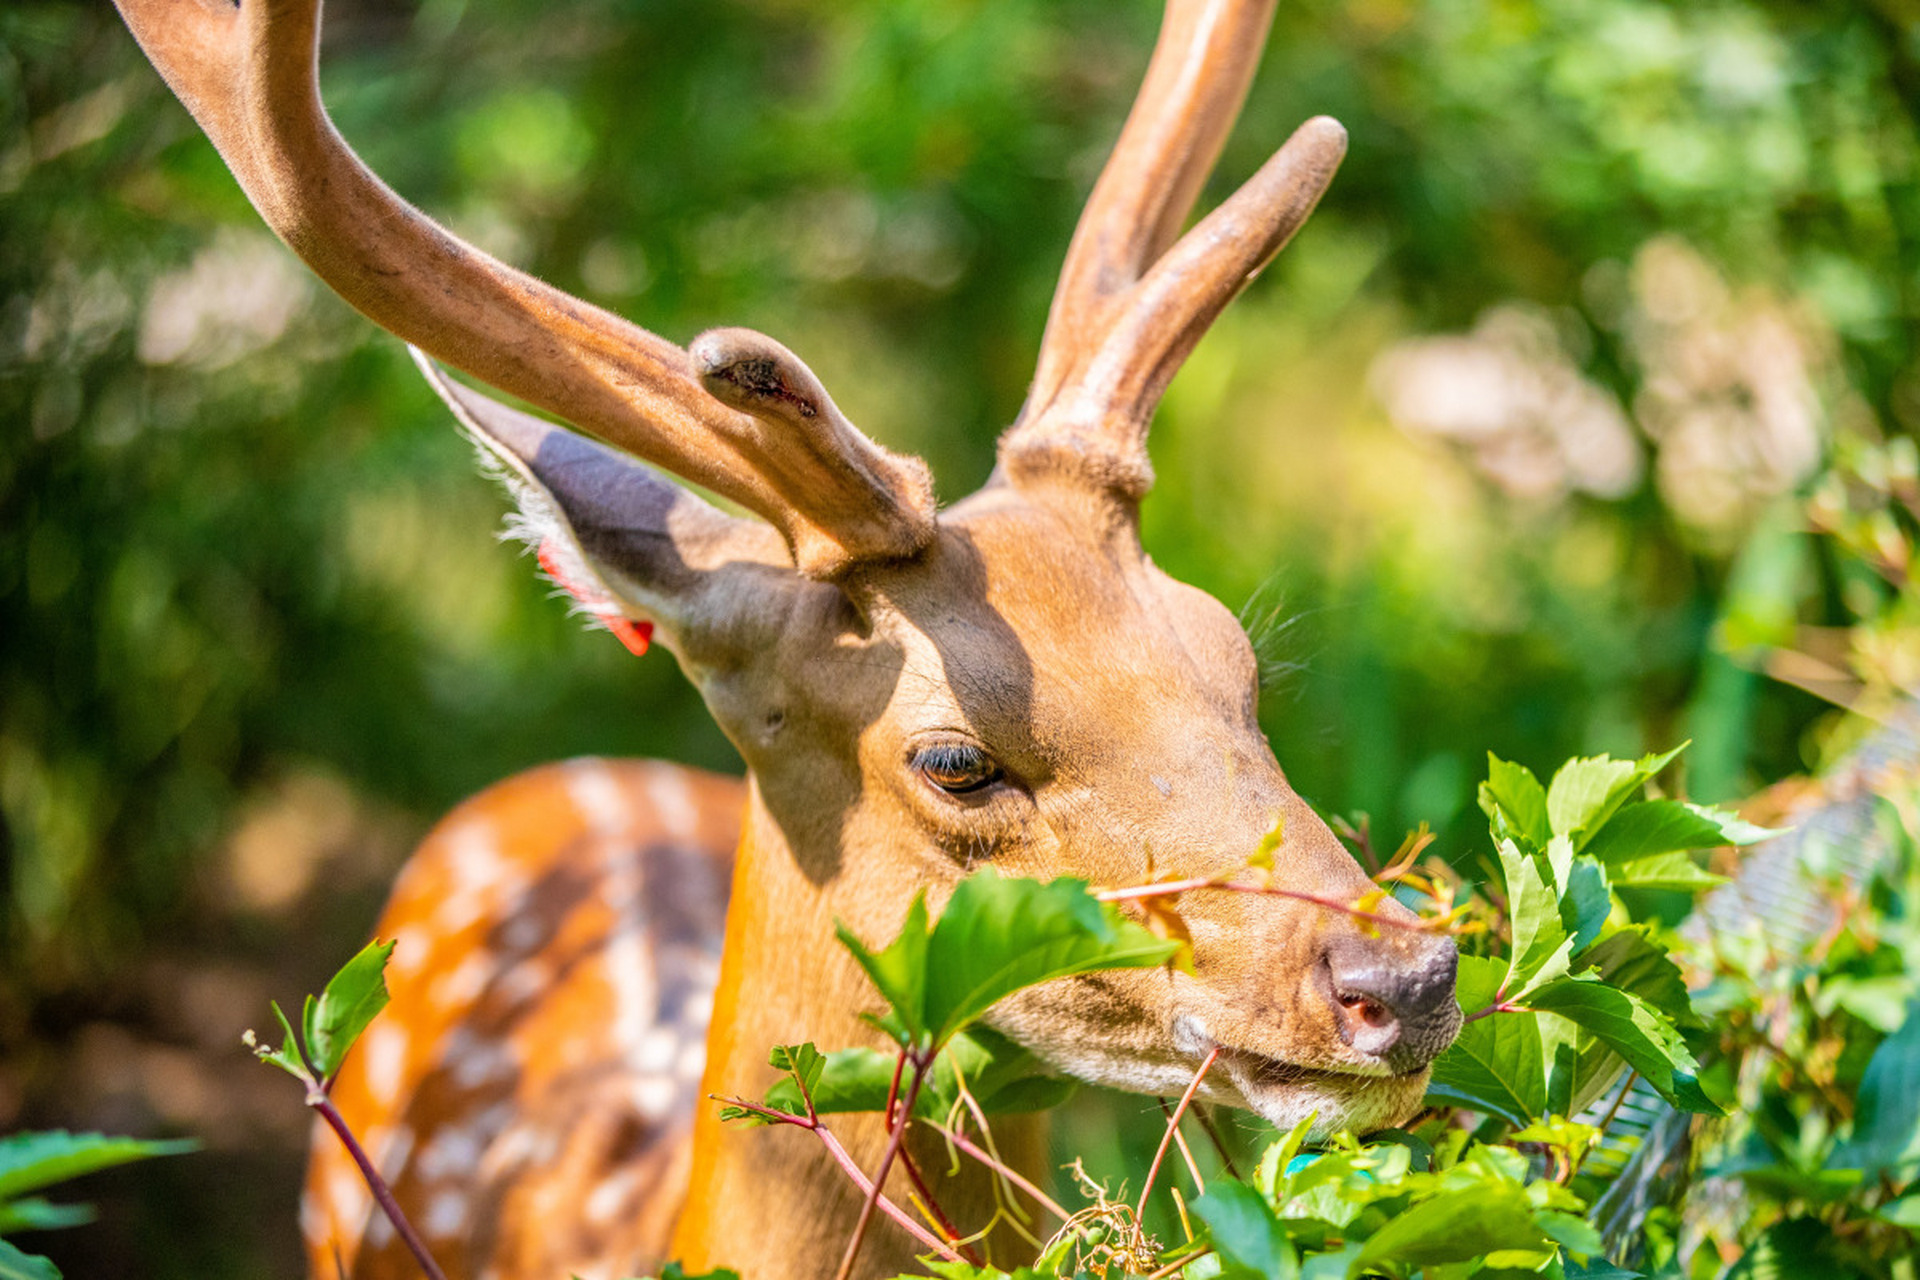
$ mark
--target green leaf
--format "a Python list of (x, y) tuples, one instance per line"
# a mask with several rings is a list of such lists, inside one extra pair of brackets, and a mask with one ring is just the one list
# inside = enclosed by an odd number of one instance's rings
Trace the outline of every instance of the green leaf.
[(659, 1280), (740, 1280), (738, 1273), (732, 1269), (720, 1268), (690, 1276), (678, 1261), (667, 1262), (660, 1272)]
[(844, 924), (836, 924), (836, 936), (861, 965), (899, 1022), (896, 1037), (904, 1043), (924, 1041), (927, 1030), (924, 1016), (927, 948), (929, 943), (928, 914), (923, 890), (914, 895), (899, 934), (892, 943), (878, 950), (868, 950)]
[(63, 1229), (86, 1224), (94, 1220), (95, 1212), (91, 1206), (76, 1204), (57, 1204), (40, 1197), (30, 1197), (0, 1203), (0, 1237), (24, 1230), (42, 1230)]
[(40, 1256), (27, 1254), (5, 1241), (0, 1239), (0, 1280), (62, 1280), (62, 1273), (50, 1260)]
[(1901, 1028), (1882, 1041), (1869, 1060), (1858, 1090), (1852, 1138), (1837, 1152), (1832, 1163), (1841, 1167), (1862, 1169), (1869, 1176), (1920, 1161), (1920, 1001), (1914, 1001)]
[(1602, 930), (1612, 911), (1612, 897), (1606, 871), (1597, 860), (1583, 853), (1575, 858), (1563, 880), (1560, 907), (1562, 923), (1572, 936), (1571, 950), (1577, 952), (1592, 943)]
[[(1463, 1106), (1524, 1125), (1541, 1113), (1545, 1105), (1545, 1079), (1538, 1019), (1524, 1014), (1492, 1013), (1464, 1024), (1456, 1041), (1433, 1062), (1428, 1091), (1429, 1101)], [(1455, 990), (1462, 1009), (1472, 1015), (1492, 1003), (1505, 970), (1498, 961), (1479, 957), (1460, 957)]]
[(1509, 970), (1500, 988), (1511, 1000), (1540, 982), (1548, 981), (1565, 973), (1571, 953), (1571, 942), (1560, 913), (1559, 896), (1541, 874), (1539, 863), (1509, 840), (1500, 844), (1499, 855), (1506, 882), (1508, 911), (1512, 924), (1512, 951)]
[(1699, 1091), (1695, 1076), (1698, 1066), (1672, 1021), (1637, 995), (1609, 986), (1590, 972), (1554, 981), (1533, 992), (1528, 1001), (1531, 1008), (1557, 1014), (1585, 1029), (1614, 1050), (1672, 1104), (1684, 1110), (1720, 1115), (1720, 1110)]
[(1179, 944), (1161, 939), (1092, 896), (1085, 881), (1063, 877), (1049, 883), (1005, 877), (990, 869), (961, 880), (936, 922), (924, 954), (924, 1025), (936, 1048), (1011, 993), (1042, 982), (1097, 970), (1158, 967), (1176, 954)]
[(1604, 1252), (1604, 1242), (1596, 1229), (1583, 1219), (1562, 1211), (1543, 1210), (1535, 1212), (1535, 1223), (1546, 1236), (1572, 1253), (1585, 1257), (1598, 1257)]
[(1351, 1276), (1363, 1274), (1367, 1267), (1395, 1263), (1405, 1266), (1429, 1266), (1474, 1260), (1501, 1250), (1544, 1250), (1551, 1247), (1547, 1238), (1534, 1223), (1531, 1206), (1519, 1185), (1482, 1184), (1439, 1193), (1392, 1219), (1368, 1238), (1347, 1273)]
[(769, 1052), (769, 1065), (790, 1075), (809, 1096), (814, 1092), (820, 1078), (826, 1059), (811, 1041), (797, 1045), (777, 1046)]
[(1876, 1214), (1881, 1220), (1920, 1234), (1920, 1191), (1916, 1191), (1883, 1205)]
[(1292, 1277), (1299, 1271), (1293, 1247), (1271, 1207), (1255, 1189), (1223, 1176), (1210, 1180), (1207, 1192), (1192, 1203), (1192, 1209), (1207, 1223), (1214, 1246), (1226, 1261), (1262, 1277)]
[(1590, 841), (1586, 850), (1610, 865), (1656, 854), (1732, 845), (1747, 846), (1780, 833), (1751, 824), (1728, 812), (1664, 799), (1656, 799), (1622, 808)]
[(308, 1068), (300, 1057), (296, 1035), (289, 1021), (276, 1001), (270, 1001), (270, 1008), (281, 1028), (283, 1035), (282, 1044), (276, 1049), (259, 1043), (253, 1031), (249, 1030), (243, 1035), (243, 1041), (261, 1061), (277, 1066), (302, 1082), (310, 1082)]
[(1674, 890), (1697, 893), (1726, 882), (1724, 878), (1701, 869), (1686, 852), (1671, 852), (1619, 863), (1610, 866), (1610, 877), (1614, 888)]
[(1489, 752), (1487, 781), (1481, 784), (1478, 803), (1495, 827), (1495, 839), (1513, 839), (1535, 849), (1544, 848), (1551, 835), (1547, 812), (1546, 794), (1534, 774), (1523, 766), (1505, 761)]
[(309, 997), (304, 1014), (307, 1056), (323, 1080), (332, 1079), (354, 1042), (390, 999), (384, 980), (384, 970), (396, 942), (375, 940), (367, 945), (334, 975), (317, 1001)]
[(1549, 822), (1553, 833), (1568, 836), (1578, 852), (1608, 823), (1618, 809), (1684, 749), (1685, 744), (1665, 754), (1648, 756), (1636, 761), (1617, 761), (1606, 755), (1573, 759), (1560, 768), (1549, 785), (1547, 800)]
[(1684, 1028), (1699, 1025), (1684, 978), (1666, 948), (1652, 939), (1650, 926), (1636, 925), (1620, 929), (1575, 957), (1574, 969), (1595, 971), (1608, 985), (1636, 994)]
[(24, 1193), (96, 1171), (147, 1158), (196, 1150), (200, 1144), (193, 1140), (155, 1141), (58, 1130), (20, 1133), (0, 1139), (0, 1200), (10, 1199)]

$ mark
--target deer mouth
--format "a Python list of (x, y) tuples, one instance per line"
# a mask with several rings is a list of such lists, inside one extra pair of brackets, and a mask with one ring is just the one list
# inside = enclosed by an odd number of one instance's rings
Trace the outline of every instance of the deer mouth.
[(1222, 1046), (1216, 1069), (1239, 1096), (1237, 1102), (1283, 1129), (1314, 1117), (1309, 1136), (1318, 1139), (1340, 1130), (1363, 1132), (1396, 1126), (1419, 1111), (1430, 1072), (1426, 1066), (1395, 1074), (1383, 1065), (1309, 1066), (1248, 1050)]

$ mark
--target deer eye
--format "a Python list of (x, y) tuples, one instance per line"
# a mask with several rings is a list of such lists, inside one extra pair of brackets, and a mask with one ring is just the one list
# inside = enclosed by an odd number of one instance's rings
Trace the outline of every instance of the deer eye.
[(911, 766), (932, 785), (950, 794), (959, 795), (979, 791), (1002, 778), (1002, 769), (984, 749), (970, 743), (960, 742), (941, 742), (921, 747), (912, 757)]

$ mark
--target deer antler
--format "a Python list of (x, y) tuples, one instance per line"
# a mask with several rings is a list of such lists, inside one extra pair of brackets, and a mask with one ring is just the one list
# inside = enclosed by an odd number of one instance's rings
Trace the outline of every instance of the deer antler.
[(360, 162), (326, 117), (317, 86), (320, 0), (115, 0), (137, 41), (209, 136), (271, 228), (325, 281), (372, 321), (436, 357), (754, 511), (781, 529), (802, 572), (828, 578), (861, 560), (910, 556), (925, 546), (934, 532), (931, 482), (924, 463), (883, 450), (844, 420), (799, 358), (768, 338), (738, 330), (715, 331), (688, 351), (499, 262), (451, 235), (401, 199)]
[(1064, 470), (1090, 476), (1102, 486), (1137, 501), (1153, 482), (1144, 442), (1152, 414), (1168, 382), (1217, 315), (1285, 245), (1314, 209), (1345, 152), (1346, 131), (1329, 117), (1311, 119), (1236, 193), (1175, 242), (1245, 97), (1270, 25), (1274, 0), (1171, 0), (1140, 93), (1075, 232), (1052, 306), (1033, 385), (1020, 418), (1001, 440), (1002, 463), (1013, 478)]

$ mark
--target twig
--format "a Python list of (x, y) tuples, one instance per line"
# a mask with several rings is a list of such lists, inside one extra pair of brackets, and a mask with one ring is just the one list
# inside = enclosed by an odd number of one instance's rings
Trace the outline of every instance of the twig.
[(1043, 1209), (1063, 1222), (1073, 1216), (1032, 1182), (977, 1145), (955, 1128), (942, 1128), (938, 1131), (957, 1149), (979, 1162), (1035, 1200)]
[(1487, 1006), (1463, 1018), (1462, 1025), (1475, 1021), (1483, 1017), (1496, 1013), (1533, 1012), (1525, 1006), (1507, 1003), (1503, 1000), (1497, 1000)]
[(977, 1266), (982, 1265), (982, 1259), (973, 1251), (945, 1212), (919, 1170), (909, 1151), (903, 1147), (899, 1155), (900, 1163), (918, 1193), (917, 1198), (924, 1211), (924, 1215), (934, 1222), (947, 1238), (963, 1255), (970, 1264)]
[(1135, 1220), (1143, 1219), (1146, 1205), (1156, 1176), (1181, 1117), (1190, 1105), (1199, 1086), (1221, 1052), (1221, 1045), (1215, 1044), (1207, 1053), (1183, 1095), (1163, 1136), (1150, 1167), (1135, 1210)]
[(928, 1061), (917, 1055), (903, 1055), (910, 1058), (908, 1079), (897, 1117), (890, 1117), (889, 1137), (860, 1216), (856, 1224), (836, 1276), (836, 1280), (848, 1280), (862, 1244), (887, 1176), (900, 1150), (910, 1118), (928, 1067)]
[(1212, 877), (1193, 878), (1098, 891), (1094, 898), (1104, 902), (1122, 902), (1208, 890), (1235, 892), (1289, 898), (1343, 913), (1379, 925), (1415, 932), (1442, 932), (1451, 922), (1450, 918), (1405, 920), (1363, 909), (1348, 903), (1306, 892), (1272, 885), (1260, 885), (1218, 880)]
[(1214, 1252), (1211, 1246), (1169, 1262), (1147, 1275), (1143, 1280), (1164, 1280), (1186, 1266)]
[(374, 1166), (345, 1120), (334, 1106), (324, 1086), (317, 1082), (310, 1082), (305, 1103), (318, 1112), (333, 1130), (357, 1165), (376, 1201), (430, 1280), (446, 1280), (446, 1276), (398, 1204), (387, 1182)]
[(1205, 1183), (1189, 1146), (1180, 1130), (1169, 1104), (1165, 1098), (1156, 1099), (1169, 1124), (1175, 1144), (1181, 1154), (1196, 1187), (1201, 1194), (1205, 1194)]
[[(823, 1123), (765, 1107), (739, 1098), (708, 1095), (711, 1100), (740, 1108), (771, 1122), (788, 1125), (812, 1132), (822, 1143), (829, 1154), (863, 1194), (875, 1195), (876, 1184), (870, 1181), (828, 1127)], [(875, 1202), (877, 1207), (921, 1243), (951, 1261), (965, 1261), (956, 1251), (929, 1232), (886, 1196), (879, 1194)]]

